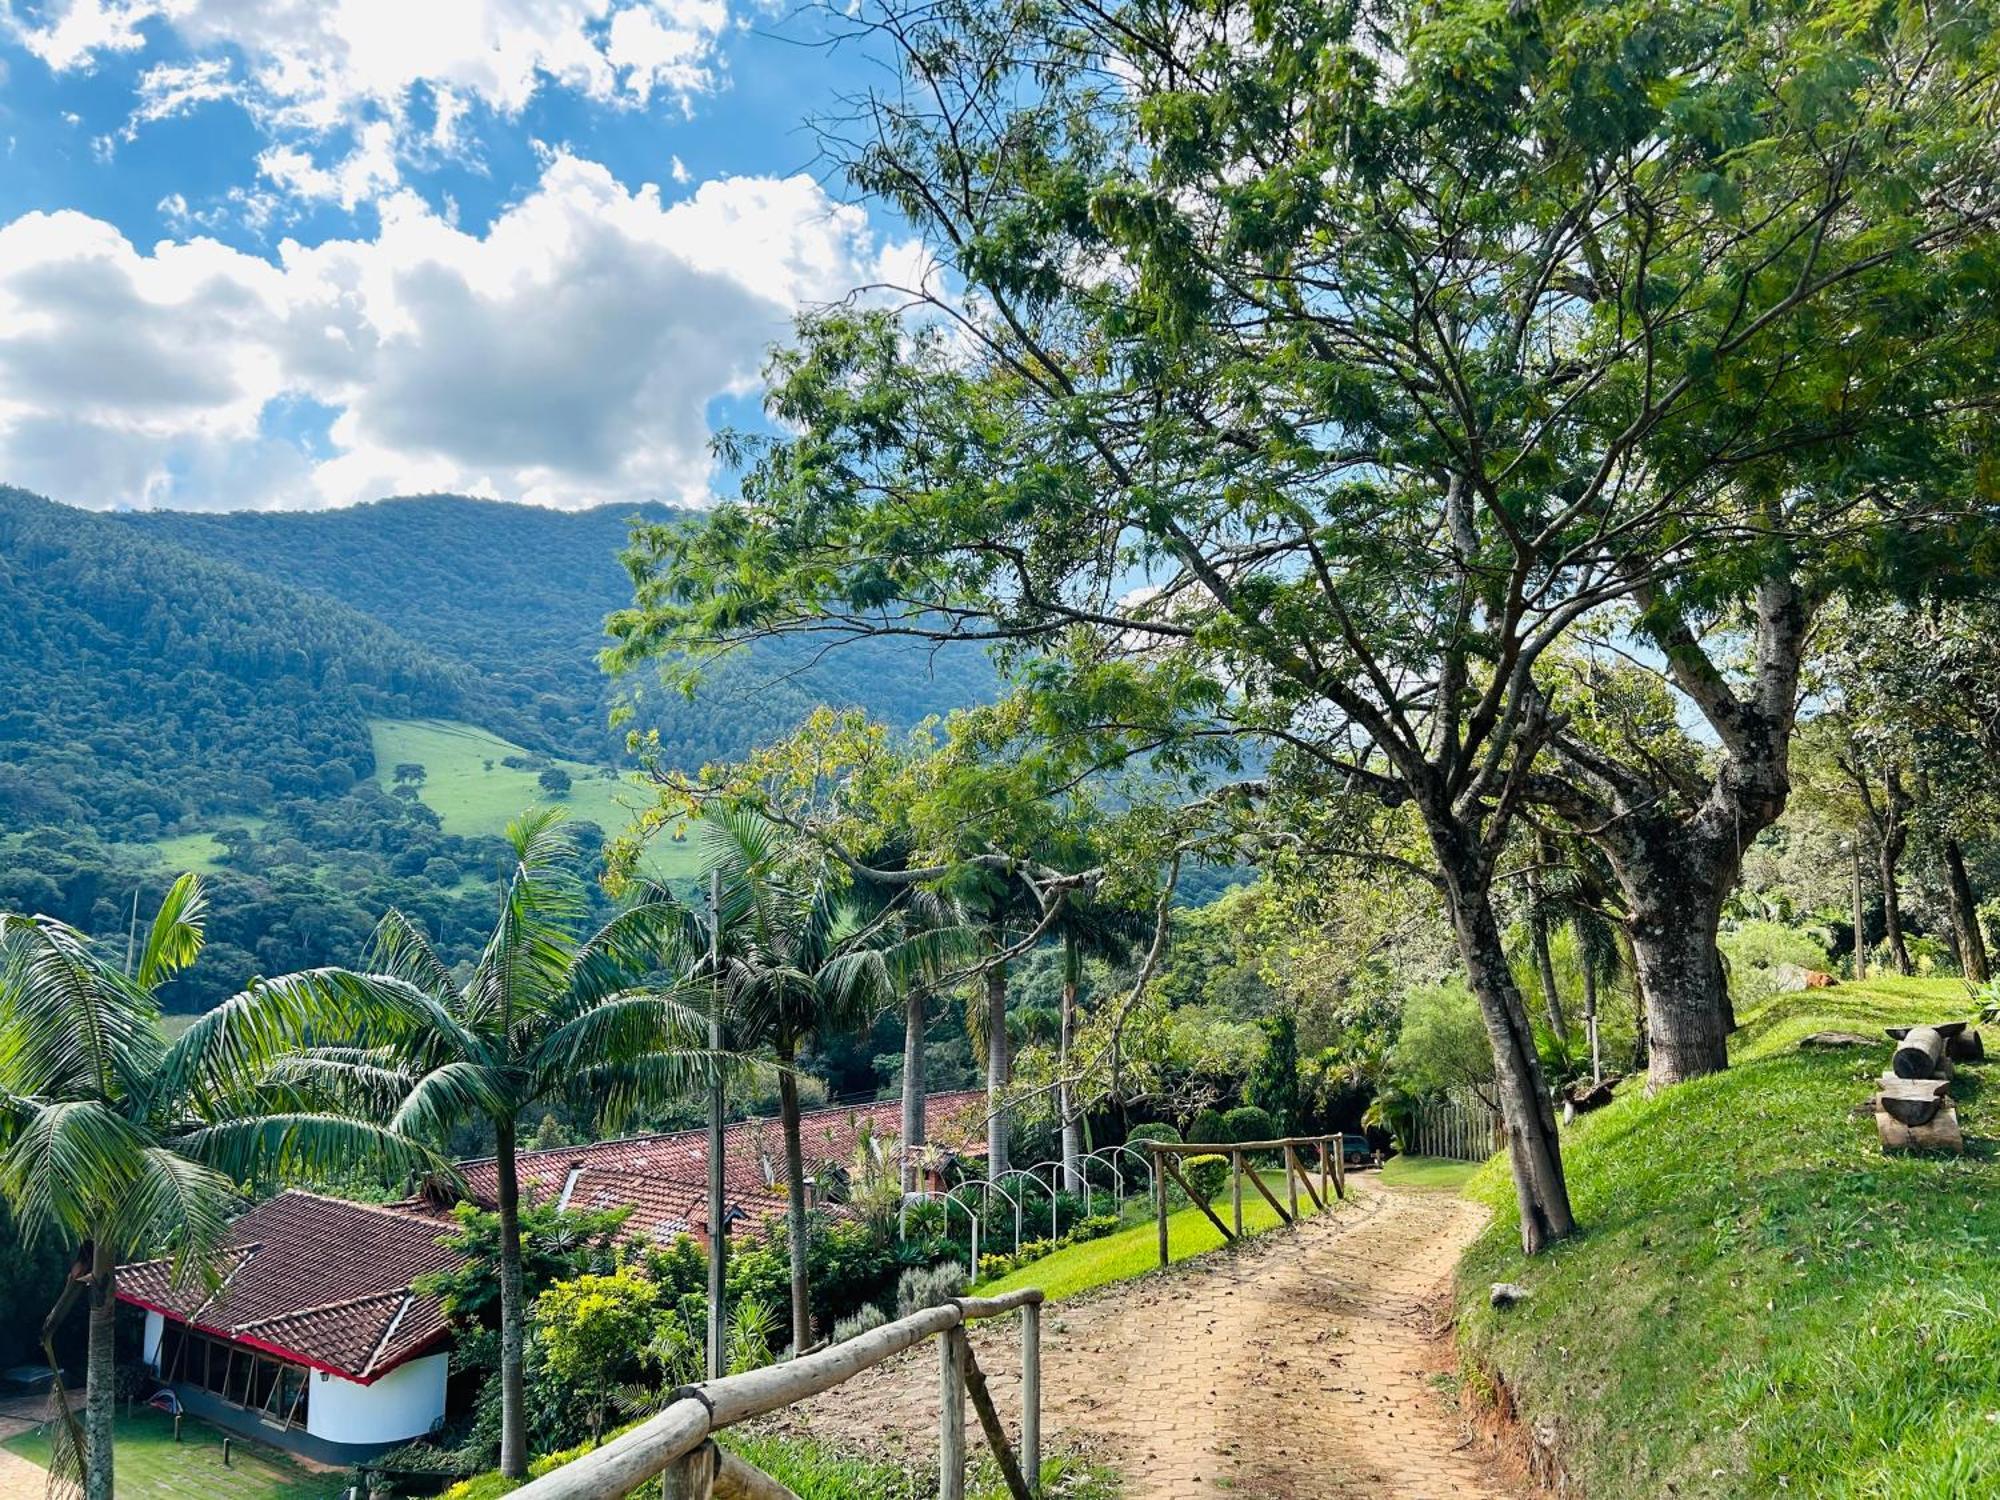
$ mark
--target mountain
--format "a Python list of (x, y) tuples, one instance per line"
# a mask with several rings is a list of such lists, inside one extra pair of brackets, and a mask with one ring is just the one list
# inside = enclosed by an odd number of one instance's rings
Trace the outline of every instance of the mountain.
[[(618, 687), (595, 668), (605, 616), (631, 602), (631, 583), (619, 559), (633, 519), (670, 520), (680, 513), (663, 506), (611, 506), (571, 512), (458, 496), (434, 495), (386, 500), (337, 511), (236, 513), (140, 512), (117, 517), (126, 526), (365, 613), (466, 672), (475, 705), (467, 717), (522, 744), (589, 762), (619, 757), (625, 731), (608, 728)], [(653, 692), (641, 700), (640, 724), (658, 729), (667, 758), (683, 768), (734, 756), (789, 729), (821, 702), (858, 705), (897, 725), (991, 697), (995, 678), (984, 656), (972, 650), (934, 658), (919, 642), (863, 642), (814, 660), (815, 647), (788, 642), (769, 644), (725, 665), (697, 703)]]
[[(392, 903), (426, 923), (453, 958), (469, 956), (490, 914), (490, 881), (505, 868), (504, 821), (532, 801), (563, 800), (587, 849), (620, 827), (644, 790), (624, 784), (623, 734), (607, 727), (614, 688), (597, 668), (603, 617), (631, 597), (618, 556), (632, 511), (614, 508), (568, 513), (448, 496), (388, 500), (333, 513), (95, 514), (0, 486), (0, 910), (45, 911), (104, 935), (125, 933), (135, 903), (147, 912), (175, 870), (199, 867), (212, 877), (211, 951), (168, 999), (178, 1009), (202, 1009), (256, 974), (359, 958), (371, 924)], [(731, 757), (793, 726), (818, 702), (857, 706), (898, 725), (991, 695), (995, 678), (985, 658), (968, 652), (936, 671), (927, 652), (899, 644), (859, 647), (816, 661), (808, 646), (779, 642), (735, 661), (695, 703), (654, 691), (642, 705), (678, 766)], [(688, 875), (688, 848), (663, 845), (654, 868), (669, 879)]]

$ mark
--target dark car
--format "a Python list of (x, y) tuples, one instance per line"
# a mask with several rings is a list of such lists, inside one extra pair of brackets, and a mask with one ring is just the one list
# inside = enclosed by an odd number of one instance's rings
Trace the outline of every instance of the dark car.
[(1342, 1136), (1342, 1156), (1344, 1164), (1349, 1167), (1369, 1167), (1379, 1165), (1380, 1155), (1364, 1135), (1347, 1134)]

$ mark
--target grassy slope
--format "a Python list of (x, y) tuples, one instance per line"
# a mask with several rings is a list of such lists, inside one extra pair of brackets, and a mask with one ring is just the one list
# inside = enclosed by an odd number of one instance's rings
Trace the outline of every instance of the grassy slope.
[[(143, 1410), (117, 1420), (115, 1459), (119, 1500), (207, 1500), (223, 1495), (242, 1500), (330, 1500), (341, 1493), (348, 1483), (344, 1473), (310, 1473), (268, 1448), (235, 1440), (230, 1467), (223, 1467), (220, 1432), (198, 1421), (186, 1420), (181, 1444), (174, 1443), (171, 1419), (155, 1411)], [(44, 1429), (36, 1429), (0, 1446), (45, 1468), (50, 1450)]]
[[(1029, 1286), (1040, 1287), (1050, 1300), (1059, 1300), (1104, 1285), (1140, 1276), (1158, 1268), (1157, 1224), (1150, 1220), (1117, 1233), (1058, 1251), (1004, 1277), (977, 1285), (979, 1295), (993, 1295)], [(1175, 1263), (1222, 1247), (1222, 1237), (1199, 1209), (1191, 1207), (1169, 1215), (1170, 1259)], [(1278, 1217), (1252, 1188), (1246, 1188), (1244, 1215), (1246, 1233), (1255, 1234), (1278, 1226)], [(1231, 1209), (1226, 1195), (1217, 1199), (1216, 1212), (1228, 1223)], [(1283, 1174), (1265, 1173), (1266, 1181), (1278, 1192)], [(1313, 1211), (1303, 1192), (1300, 1199), (1303, 1212), (1310, 1215)]]
[[(435, 720), (375, 720), (370, 723), (379, 784), (391, 788), (395, 765), (411, 761), (426, 768), (420, 799), (438, 813), (446, 832), (461, 836), (498, 833), (525, 809), (553, 801), (539, 786), (536, 771), (505, 766), (506, 757), (526, 755), (520, 746), (471, 725)], [(646, 802), (645, 790), (625, 780), (606, 780), (599, 769), (571, 761), (554, 761), (574, 778), (570, 794), (552, 803), (563, 807), (572, 819), (597, 823), (609, 837), (620, 833), (630, 821), (632, 810)], [(651, 874), (677, 882), (693, 877), (697, 860), (693, 842), (675, 843), (661, 836), (649, 848), (646, 867)]]
[[(1646, 1098), (1635, 1092), (1581, 1122), (1565, 1137), (1565, 1161), (1583, 1236), (1529, 1263), (1521, 1258), (1505, 1165), (1488, 1166), (1473, 1187), (1500, 1211), (1461, 1267), (1463, 1345), (1474, 1363), (1503, 1377), (1526, 1421), (1554, 1421), (1565, 1463), (1590, 1497), (1802, 1495), (1921, 1500), (2000, 1494), (2000, 1165), (1992, 1141), (2000, 1132), (2000, 1061), (1962, 1071), (1952, 1088), (1971, 1147), (1964, 1158), (1884, 1157), (1862, 1104), (1888, 1057), (1888, 1044), (1807, 1054), (1796, 1049), (1805, 1033), (1963, 1016), (1967, 998), (1956, 981), (1890, 981), (1780, 997), (1745, 1018), (1730, 1072)], [(1531, 1300), (1503, 1314), (1487, 1305), (1487, 1284), (1504, 1278), (1530, 1286)]]

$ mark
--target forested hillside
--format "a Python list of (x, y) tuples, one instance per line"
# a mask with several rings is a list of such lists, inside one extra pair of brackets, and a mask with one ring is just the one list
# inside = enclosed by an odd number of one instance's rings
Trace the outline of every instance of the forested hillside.
[[(101, 514), (0, 487), (0, 909), (48, 912), (105, 935), (124, 933), (136, 894), (146, 907), (178, 868), (203, 868), (212, 878), (211, 943), (200, 964), (167, 992), (176, 1009), (202, 1009), (257, 974), (357, 958), (373, 921), (392, 903), (420, 918), (456, 957), (479, 933), (505, 852), (496, 834), (529, 801), (566, 802), (588, 848), (617, 829), (642, 793), (609, 780), (632, 766), (607, 718), (615, 689), (596, 666), (604, 614), (630, 601), (619, 557), (630, 513), (619, 508), (570, 513), (439, 495), (314, 514)], [(804, 648), (784, 643), (738, 662), (699, 704), (653, 691), (642, 704), (671, 761), (690, 768), (782, 733), (820, 701), (856, 705), (898, 724), (987, 695), (994, 680), (984, 658), (969, 653), (936, 672), (925, 653), (891, 645), (841, 654), (822, 666)]]
[[(631, 602), (631, 583), (618, 558), (635, 515), (656, 521), (674, 517), (667, 507), (602, 507), (576, 513), (441, 494), (397, 499), (335, 511), (237, 513), (141, 512), (119, 515), (123, 524), (363, 611), (463, 669), (476, 704), (465, 717), (522, 744), (594, 763), (619, 754), (624, 734), (608, 727), (616, 685), (595, 669), (606, 614)], [(786, 641), (762, 647), (732, 664), (698, 706), (654, 691), (641, 699), (639, 721), (660, 731), (663, 750), (674, 763), (688, 767), (738, 755), (788, 729), (819, 703), (866, 705), (877, 717), (900, 725), (990, 696), (993, 677), (984, 657), (971, 650), (937, 657), (916, 644), (866, 643), (816, 661), (810, 649)]]

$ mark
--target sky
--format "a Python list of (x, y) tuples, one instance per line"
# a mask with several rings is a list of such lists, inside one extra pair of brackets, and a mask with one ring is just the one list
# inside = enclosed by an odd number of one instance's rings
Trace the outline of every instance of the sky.
[(902, 226), (850, 200), (821, 167), (806, 120), (869, 81), (870, 66), (851, 44), (829, 46), (823, 21), (766, 0), (0, 0), (0, 480), (86, 508), (324, 508), (404, 493), (451, 491), (565, 507), (652, 500), (700, 505), (729, 490), (708, 449), (717, 427), (759, 422), (759, 370), (798, 312), (882, 280), (908, 283), (923, 262)]

